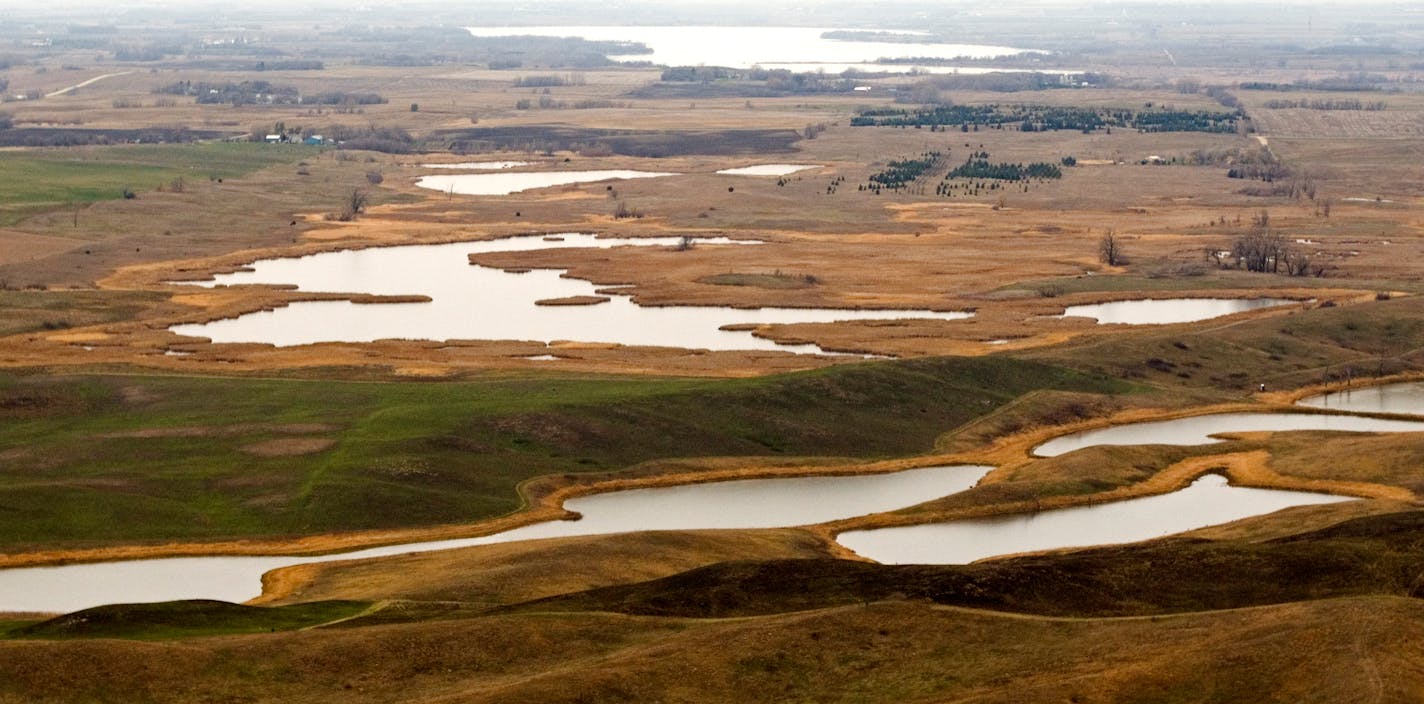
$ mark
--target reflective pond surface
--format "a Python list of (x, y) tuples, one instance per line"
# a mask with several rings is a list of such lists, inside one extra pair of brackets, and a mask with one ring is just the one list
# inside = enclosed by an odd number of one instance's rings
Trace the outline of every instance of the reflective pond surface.
[[(177, 325), (169, 329), (180, 335), (209, 338), (216, 343), (256, 342), (287, 346), (326, 342), (368, 342), (381, 339), (578, 341), (717, 350), (754, 350), (821, 353), (816, 345), (780, 345), (746, 331), (719, 329), (727, 325), (915, 318), (956, 319), (972, 317), (972, 313), (954, 311), (784, 308), (743, 309), (713, 306), (637, 306), (628, 295), (612, 295), (610, 301), (594, 306), (539, 306), (535, 301), (593, 295), (601, 288), (585, 280), (562, 277), (563, 270), (539, 270), (517, 273), (468, 264), (468, 254), (572, 247), (677, 246), (681, 238), (597, 238), (592, 235), (572, 233), (555, 236), (529, 236), (477, 242), (373, 248), (253, 262), (246, 271), (223, 274), (199, 285), (292, 284), (304, 291), (429, 296), (431, 302), (363, 304), (340, 301), (303, 302), (208, 323)], [(695, 241), (700, 245), (753, 246), (758, 243), (706, 237)]]
[(1055, 317), (1094, 317), (1099, 324), (1168, 324), (1198, 321), (1257, 309), (1284, 305), (1297, 302), (1287, 299), (1262, 298), (1250, 299), (1229, 299), (1192, 298), (1188, 299), (1149, 299), (1068, 306), (1063, 314)]
[(1424, 432), (1424, 421), (1392, 420), (1356, 416), (1297, 413), (1224, 413), (1158, 421), (1123, 424), (1061, 436), (1035, 447), (1032, 454), (1045, 457), (1055, 456), (1087, 447), (1101, 445), (1195, 445), (1219, 442), (1210, 436), (1223, 433), (1242, 432), (1308, 430), (1355, 432)]
[(1424, 415), (1424, 382), (1408, 382), (1365, 387), (1329, 393), (1300, 400), (1297, 405), (1349, 412)]
[(819, 165), (797, 164), (764, 164), (720, 170), (716, 174), (733, 175), (764, 176), (780, 176), (821, 167)]
[[(823, 33), (835, 30), (822, 28), (743, 26), (534, 26), (530, 27), (467, 27), (475, 37), (521, 36), (578, 37), (593, 41), (619, 41), (640, 43), (651, 49), (651, 53), (611, 55), (613, 61), (644, 62), (668, 66), (712, 66), (744, 68), (773, 63), (834, 63), (863, 64), (885, 58), (988, 58), (1024, 53), (1022, 49), (986, 45), (868, 41), (841, 41), (822, 38)], [(874, 68), (886, 71), (908, 71), (913, 67), (887, 65)], [(899, 31), (898, 35), (913, 35), (919, 32)]]
[(1135, 542), (1265, 514), (1294, 506), (1333, 503), (1352, 499), (1334, 495), (1230, 486), (1221, 475), (1206, 475), (1178, 492), (1122, 501), (1023, 514), (931, 524), (846, 532), (837, 536), (840, 543), (860, 555), (885, 564), (964, 564), (988, 557), (1042, 550)]
[(0, 611), (66, 612), (108, 603), (130, 603), (201, 598), (240, 602), (260, 595), (260, 576), (271, 569), (298, 564), (376, 557), (532, 539), (654, 530), (764, 528), (810, 524), (891, 510), (967, 490), (992, 469), (984, 466), (941, 466), (906, 470), (889, 474), (755, 479), (612, 492), (569, 499), (564, 508), (582, 514), (581, 520), (538, 523), (488, 536), (397, 545), (315, 557), (213, 557), (140, 560), (0, 570)]
[(509, 172), (466, 174), (445, 174), (420, 177), (416, 182), (417, 187), (464, 195), (505, 195), (539, 188), (607, 180), (649, 178), (678, 175), (673, 173), (626, 170), (592, 170), (586, 171), (530, 172)]

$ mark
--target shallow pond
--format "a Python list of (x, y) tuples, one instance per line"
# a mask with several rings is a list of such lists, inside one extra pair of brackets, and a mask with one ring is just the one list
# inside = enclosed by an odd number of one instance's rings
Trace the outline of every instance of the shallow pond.
[(1219, 442), (1210, 436), (1223, 433), (1244, 432), (1312, 430), (1352, 432), (1424, 432), (1424, 421), (1390, 420), (1357, 416), (1296, 413), (1223, 413), (1166, 420), (1124, 424), (1070, 434), (1053, 439), (1034, 448), (1033, 454), (1050, 457), (1097, 445), (1195, 445)]
[(446, 174), (420, 177), (416, 182), (417, 187), (464, 195), (507, 195), (528, 190), (563, 185), (621, 179), (651, 178), (678, 175), (673, 173), (629, 170), (591, 170), (584, 171), (528, 172), (510, 172), (467, 174)]
[(1303, 399), (1297, 403), (1304, 406), (1349, 412), (1424, 415), (1424, 382), (1408, 382), (1365, 387), (1333, 392)]
[(1148, 299), (1068, 306), (1060, 317), (1094, 317), (1099, 324), (1168, 324), (1198, 321), (1257, 309), (1297, 303), (1293, 300), (1268, 298), (1240, 299), (1191, 298), (1187, 299)]
[(569, 499), (564, 506), (584, 516), (579, 520), (538, 523), (483, 537), (404, 544), (315, 557), (213, 557), (140, 560), (0, 570), (0, 611), (70, 611), (108, 603), (129, 603), (201, 598), (240, 602), (260, 595), (262, 573), (289, 565), (386, 556), (532, 539), (655, 530), (765, 528), (804, 525), (892, 510), (967, 490), (992, 469), (984, 466), (944, 466), (912, 469), (888, 474), (755, 479), (612, 492)]
[(762, 164), (757, 165), (719, 170), (716, 174), (731, 175), (764, 176), (780, 176), (787, 175), (801, 171), (820, 168), (820, 165), (798, 164)]
[[(985, 45), (872, 41), (841, 41), (823, 38), (822, 34), (833, 30), (821, 28), (746, 26), (534, 26), (530, 27), (468, 27), (468, 32), (477, 37), (520, 36), (577, 37), (593, 41), (619, 41), (640, 43), (651, 49), (651, 53), (611, 55), (610, 60), (627, 62), (646, 62), (668, 66), (717, 66), (743, 69), (767, 63), (868, 63), (884, 58), (988, 58), (1025, 53), (1023, 49)], [(886, 71), (911, 68), (886, 65)], [(919, 34), (907, 31), (895, 33), (906, 35)]]
[[(373, 248), (324, 253), (305, 257), (259, 260), (243, 271), (220, 275), (200, 285), (291, 284), (304, 291), (429, 296), (431, 302), (358, 304), (347, 301), (300, 302), (280, 308), (202, 324), (176, 325), (169, 329), (180, 335), (209, 338), (216, 343), (256, 342), (287, 346), (326, 342), (368, 342), (381, 339), (578, 341), (717, 350), (755, 350), (819, 353), (817, 345), (780, 345), (746, 331), (719, 329), (726, 325), (914, 318), (955, 319), (971, 317), (973, 313), (914, 310), (857, 310), (794, 308), (737, 308), (710, 306), (638, 306), (630, 297), (581, 279), (565, 278), (562, 270), (537, 269), (520, 274), (469, 264), (468, 254), (572, 247), (677, 246), (681, 238), (597, 238), (590, 234), (573, 233), (550, 237), (530, 236), (477, 242)], [(612, 294), (609, 302), (594, 306), (538, 306), (538, 300), (595, 295), (599, 289)], [(697, 245), (753, 246), (758, 243), (705, 237)]]
[(837, 536), (840, 543), (860, 555), (885, 564), (964, 564), (988, 557), (1042, 550), (1135, 542), (1274, 512), (1288, 507), (1339, 502), (1351, 499), (1334, 495), (1230, 486), (1221, 475), (1206, 475), (1180, 491), (1162, 495), (1032, 513), (931, 524), (846, 532)]

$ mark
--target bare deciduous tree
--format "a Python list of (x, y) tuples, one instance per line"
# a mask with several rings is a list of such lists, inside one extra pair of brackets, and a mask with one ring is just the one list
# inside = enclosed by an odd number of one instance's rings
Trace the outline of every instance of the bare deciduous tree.
[(367, 205), (369, 197), (366, 191), (357, 188), (352, 190), (345, 203), (341, 212), (337, 215), (335, 219), (343, 222), (355, 220), (363, 212)]
[(1109, 266), (1120, 266), (1126, 262), (1121, 246), (1121, 241), (1114, 231), (1110, 229), (1099, 239), (1099, 258), (1101, 262)]

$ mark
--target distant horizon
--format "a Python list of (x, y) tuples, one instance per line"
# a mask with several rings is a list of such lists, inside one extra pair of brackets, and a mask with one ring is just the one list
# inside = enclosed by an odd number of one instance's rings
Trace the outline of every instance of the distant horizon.
[[(1346, 3), (1335, 0), (1029, 0), (1018, 3), (1017, 7), (1029, 8), (1041, 6), (1082, 7), (1163, 7), (1170, 6), (1199, 7), (1203, 5), (1230, 6), (1290, 7), (1295, 6), (1352, 8), (1362, 6), (1398, 6), (1400, 11), (1424, 12), (1424, 8), (1410, 7), (1395, 0), (1356, 0)], [(862, 8), (863, 4), (847, 0), (818, 0), (808, 3), (803, 0), (624, 0), (555, 0), (541, 4), (540, 10), (582, 6), (601, 8), (650, 5), (666, 8), (709, 9), (720, 7), (791, 8), (809, 9), (808, 5), (824, 8)], [(213, 7), (232, 8), (231, 4), (205, 0), (148, 0), (131, 3), (112, 3), (93, 0), (53, 0), (40, 7), (27, 0), (0, 0), (0, 9), (30, 10), (31, 15), (80, 10), (95, 10), (109, 15), (143, 9), (185, 9)], [(532, 10), (528, 4), (507, 0), (468, 6), (427, 0), (389, 0), (380, 6), (423, 6), (437, 8), (447, 13), (466, 11), (473, 13), (514, 9), (525, 12)], [(979, 14), (995, 14), (995, 9), (969, 2), (931, 2), (927, 0), (911, 0), (888, 7), (879, 7), (878, 11), (893, 14), (898, 10), (919, 7), (931, 7), (943, 10), (970, 9)], [(372, 8), (366, 5), (352, 7), (351, 3), (319, 0), (303, 4), (303, 8), (338, 6), (358, 14)], [(266, 0), (243, 3), (243, 9), (292, 9), (292, 4)], [(599, 24), (617, 25), (624, 22), (610, 21)]]

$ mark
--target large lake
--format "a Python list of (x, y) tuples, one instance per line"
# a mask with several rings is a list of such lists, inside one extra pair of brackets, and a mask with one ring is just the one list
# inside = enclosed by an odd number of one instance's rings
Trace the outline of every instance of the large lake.
[(766, 64), (834, 64), (840, 68), (857, 67), (870, 71), (907, 72), (914, 67), (906, 65), (866, 65), (883, 58), (895, 59), (918, 58), (948, 59), (961, 58), (983, 59), (1026, 53), (1023, 49), (991, 45), (865, 41), (840, 41), (822, 38), (822, 33), (835, 30), (820, 28), (785, 27), (664, 26), (537, 26), (533, 27), (467, 27), (475, 37), (527, 36), (576, 37), (594, 41), (618, 41), (642, 43), (653, 51), (649, 54), (631, 54), (610, 56), (614, 61), (643, 62), (668, 66), (718, 66), (743, 69)]
[(753, 479), (612, 492), (572, 498), (563, 506), (582, 515), (581, 520), (538, 523), (488, 536), (388, 546), (323, 556), (221, 557), (153, 559), (0, 570), (0, 611), (66, 612), (108, 603), (130, 603), (202, 598), (241, 602), (261, 594), (260, 575), (273, 569), (299, 564), (377, 557), (534, 539), (655, 530), (766, 528), (813, 524), (896, 509), (963, 491), (975, 485), (992, 468), (984, 466), (937, 466), (871, 475)]
[(1339, 502), (1350, 498), (1325, 494), (1230, 486), (1221, 475), (1206, 475), (1182, 490), (1167, 494), (1113, 502), (1023, 514), (931, 524), (844, 532), (836, 540), (860, 555), (885, 564), (962, 564), (989, 557), (1052, 549), (1135, 542), (1274, 512), (1288, 507)]
[(1243, 432), (1312, 430), (1346, 432), (1424, 432), (1424, 421), (1394, 420), (1358, 416), (1299, 413), (1223, 413), (1166, 420), (1124, 424), (1064, 435), (1035, 447), (1032, 452), (1037, 456), (1050, 457), (1097, 445), (1196, 445), (1219, 442), (1211, 436), (1224, 433)]
[[(469, 264), (469, 254), (574, 247), (677, 246), (681, 238), (605, 238), (573, 233), (549, 237), (530, 236), (475, 242), (371, 248), (324, 253), (302, 257), (259, 260), (243, 271), (220, 275), (200, 285), (290, 284), (304, 291), (389, 295), (426, 295), (433, 300), (423, 303), (354, 304), (348, 301), (299, 302), (284, 307), (206, 323), (177, 325), (169, 329), (180, 335), (209, 338), (216, 343), (264, 343), (287, 346), (326, 342), (368, 342), (381, 339), (571, 341), (716, 350), (753, 350), (822, 353), (816, 344), (780, 345), (746, 331), (720, 330), (724, 325), (779, 324), (880, 319), (925, 318), (949, 320), (971, 317), (972, 313), (952, 311), (787, 308), (772, 307), (748, 309), (711, 306), (638, 306), (627, 295), (610, 295), (607, 302), (594, 305), (537, 305), (535, 301), (595, 295), (599, 287), (585, 280), (563, 277), (563, 270), (538, 270), (516, 273)], [(723, 238), (698, 239), (696, 246), (755, 246)]]

